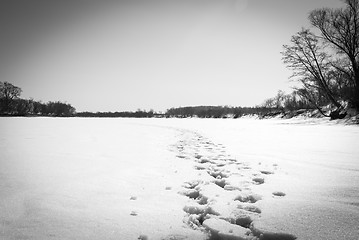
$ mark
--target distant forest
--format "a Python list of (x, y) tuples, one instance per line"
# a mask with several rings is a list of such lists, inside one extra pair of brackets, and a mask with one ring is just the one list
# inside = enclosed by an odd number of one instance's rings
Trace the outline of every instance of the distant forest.
[(240, 107), (218, 106), (204, 106), (184, 107), (172, 108), (163, 113), (158, 113), (152, 110), (148, 111), (142, 110), (138, 110), (134, 112), (127, 111), (123, 112), (76, 112), (76, 110), (71, 104), (58, 101), (45, 103), (31, 99), (24, 99), (20, 98), (22, 89), (7, 82), (0, 82), (0, 116), (41, 116), (64, 117), (124, 117), (135, 118), (170, 117), (185, 118), (189, 117), (208, 118), (237, 118), (246, 115), (257, 115), (262, 117), (273, 116), (278, 114), (301, 109), (311, 109), (310, 103), (293, 94), (287, 95), (279, 91), (276, 97), (266, 100), (262, 105), (254, 107)]
[(21, 92), (22, 94), (22, 89), (7, 82), (0, 82), (0, 115), (3, 116), (54, 116), (63, 117), (74, 116), (76, 113), (75, 108), (69, 104), (58, 101), (54, 102), (50, 102), (44, 103), (40, 101), (36, 101), (32, 99), (24, 99), (20, 98)]

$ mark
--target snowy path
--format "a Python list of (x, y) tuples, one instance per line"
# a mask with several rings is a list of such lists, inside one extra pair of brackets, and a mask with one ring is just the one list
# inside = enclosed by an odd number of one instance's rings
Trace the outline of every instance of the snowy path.
[[(271, 120), (257, 121), (250, 119), (241, 119), (237, 121), (231, 121), (211, 119), (204, 120), (192, 119), (180, 121), (181, 126), (185, 128), (195, 130), (215, 142), (226, 146), (226, 152), (239, 163), (247, 163), (248, 172), (240, 170), (241, 174), (251, 177), (260, 172), (265, 183), (256, 185), (250, 185), (249, 190), (263, 198), (255, 204), (261, 212), (260, 217), (254, 219), (253, 226), (263, 232), (289, 233), (301, 239), (357, 239), (359, 235), (359, 141), (359, 126), (352, 126), (338, 125), (334, 122), (323, 121)], [(271, 170), (275, 167), (273, 174), (263, 174), (262, 169), (267, 169)], [(229, 173), (235, 173), (231, 169)], [(226, 164), (225, 169), (230, 165)], [(286, 196), (281, 196), (283, 192)]]
[(0, 118), (0, 239), (206, 239), (212, 234), (211, 239), (251, 239), (261, 235), (263, 239), (356, 239), (359, 234), (359, 127), (324, 123), (318, 124), (290, 121), (239, 119), (116, 119)]
[[(188, 214), (185, 219), (185, 222), (194, 229), (210, 232), (212, 239), (255, 239), (255, 237), (261, 237), (264, 239), (297, 239), (294, 235), (283, 232), (263, 230), (255, 225), (252, 225), (253, 221), (261, 217), (261, 210), (255, 203), (263, 198), (252, 191), (252, 186), (263, 184), (266, 175), (274, 174), (277, 168), (276, 163), (272, 166), (260, 167), (260, 170), (254, 169), (247, 164), (238, 160), (227, 154), (226, 148), (221, 144), (217, 144), (199, 134), (188, 131), (183, 131), (182, 138), (175, 146), (178, 153), (177, 157), (181, 159), (185, 159), (196, 162), (195, 168), (199, 171), (198, 178), (186, 182), (183, 186), (184, 190), (179, 193), (191, 199), (182, 209)], [(279, 198), (284, 197), (285, 193), (278, 191), (272, 193), (274, 197)]]

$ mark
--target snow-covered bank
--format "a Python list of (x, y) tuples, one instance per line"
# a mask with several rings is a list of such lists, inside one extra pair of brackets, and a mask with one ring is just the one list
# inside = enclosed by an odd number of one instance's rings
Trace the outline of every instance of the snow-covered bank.
[(116, 119), (0, 118), (0, 227), (0, 238), (9, 239), (206, 239), (210, 231), (213, 239), (240, 239), (263, 235), (264, 239), (272, 237), (307, 239), (358, 239), (359, 207), (359, 126), (336, 125), (332, 122), (320, 123), (295, 120), (211, 119)]

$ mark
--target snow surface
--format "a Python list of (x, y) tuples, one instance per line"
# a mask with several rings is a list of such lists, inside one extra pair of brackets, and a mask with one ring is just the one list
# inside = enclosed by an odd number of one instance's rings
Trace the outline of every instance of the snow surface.
[(359, 239), (359, 127), (320, 120), (304, 120), (208, 119), (131, 119), (39, 118), (0, 118), (0, 239), (204, 239)]

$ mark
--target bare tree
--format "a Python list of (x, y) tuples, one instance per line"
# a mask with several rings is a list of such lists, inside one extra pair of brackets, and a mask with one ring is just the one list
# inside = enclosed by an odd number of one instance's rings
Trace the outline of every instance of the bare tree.
[(11, 110), (11, 106), (15, 99), (17, 99), (20, 95), (22, 91), (21, 88), (15, 86), (10, 83), (6, 82), (0, 82), (0, 110), (2, 113), (7, 112), (8, 112)]
[[(322, 45), (317, 37), (307, 29), (303, 29), (291, 38), (291, 45), (283, 45), (284, 51), (282, 52), (284, 63), (288, 65), (286, 66), (294, 71), (292, 78), (295, 78), (302, 83), (302, 87), (305, 91), (304, 92), (311, 93), (305, 95), (312, 103), (318, 103), (320, 102), (318, 98), (313, 98), (318, 95), (313, 93), (318, 93), (323, 96), (338, 109), (342, 108), (342, 107), (334, 93), (332, 88), (331, 82), (333, 75), (332, 73), (333, 69), (331, 56), (326, 52), (325, 45)], [(314, 106), (319, 107), (319, 105), (317, 104)]]
[(320, 36), (327, 44), (331, 46), (337, 55), (337, 61), (333, 61), (332, 64), (335, 68), (335, 69), (341, 73), (342, 77), (346, 79), (351, 91), (350, 99), (353, 106), (359, 109), (359, 0), (344, 0), (346, 5), (345, 8), (339, 9), (333, 9), (325, 8), (312, 11), (309, 16), (309, 20), (313, 26), (320, 30), (321, 36)]

